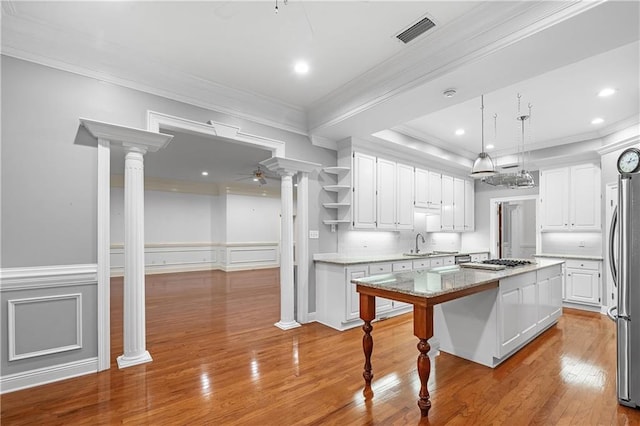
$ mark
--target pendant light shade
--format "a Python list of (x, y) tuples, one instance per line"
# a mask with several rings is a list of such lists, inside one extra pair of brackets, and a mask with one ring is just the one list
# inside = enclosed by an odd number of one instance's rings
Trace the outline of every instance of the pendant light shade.
[(484, 150), (484, 108), (483, 95), (481, 95), (481, 151), (475, 161), (472, 167), (471, 171), (470, 176), (476, 178), (480, 178), (490, 176), (496, 174), (495, 168), (493, 162), (491, 158)]

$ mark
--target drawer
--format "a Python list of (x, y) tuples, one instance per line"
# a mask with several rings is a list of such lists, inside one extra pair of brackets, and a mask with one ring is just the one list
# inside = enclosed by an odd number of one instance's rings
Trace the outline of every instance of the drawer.
[(392, 272), (411, 271), (412, 269), (412, 261), (406, 261), (402, 262), (396, 262), (392, 264)]
[(541, 269), (536, 271), (537, 275), (537, 280), (538, 282), (557, 276), (561, 276), (562, 274), (562, 265), (557, 265)]
[(422, 259), (420, 260), (414, 260), (413, 263), (413, 270), (425, 269), (430, 268), (431, 264), (431, 263), (429, 259)]
[(455, 264), (455, 260), (454, 256), (451, 256), (442, 258), (443, 260), (443, 265), (453, 265)]
[(369, 274), (372, 275), (387, 274), (392, 272), (392, 264), (390, 263), (375, 263), (369, 265)]
[(489, 259), (488, 258), (488, 254), (486, 253), (482, 253), (480, 254), (471, 254), (471, 262), (478, 262)]
[(431, 268), (432, 267), (443, 266), (443, 258), (441, 257), (436, 257), (438, 258), (434, 258), (430, 259)]
[(566, 268), (581, 269), (585, 269), (598, 271), (600, 268), (600, 261), (586, 260), (567, 259), (565, 262)]

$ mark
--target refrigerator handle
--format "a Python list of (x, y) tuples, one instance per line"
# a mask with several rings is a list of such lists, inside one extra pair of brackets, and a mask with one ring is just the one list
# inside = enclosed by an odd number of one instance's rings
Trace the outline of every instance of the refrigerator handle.
[(612, 312), (617, 311), (617, 306), (611, 306), (607, 311), (607, 315), (612, 321), (616, 322), (617, 320), (617, 314), (615, 314)]
[(615, 232), (617, 224), (617, 217), (618, 207), (616, 206), (614, 210), (613, 215), (611, 222), (609, 236), (609, 257), (610, 269), (613, 279), (614, 286), (617, 287), (617, 269), (614, 256), (615, 252), (614, 245)]

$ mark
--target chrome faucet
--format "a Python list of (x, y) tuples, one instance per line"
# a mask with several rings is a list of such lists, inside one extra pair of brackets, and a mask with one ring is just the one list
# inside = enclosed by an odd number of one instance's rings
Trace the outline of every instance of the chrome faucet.
[(425, 239), (421, 233), (417, 233), (415, 241), (415, 253), (418, 254), (420, 250), (418, 244), (418, 237), (420, 237), (422, 241), (422, 243), (425, 243)]

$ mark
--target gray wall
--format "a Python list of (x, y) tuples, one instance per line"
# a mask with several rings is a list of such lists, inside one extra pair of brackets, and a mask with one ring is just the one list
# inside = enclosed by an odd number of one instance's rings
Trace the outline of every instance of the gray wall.
[[(243, 132), (285, 141), (287, 157), (316, 162), (325, 165), (336, 165), (336, 152), (313, 146), (307, 137), (231, 116), (74, 74), (3, 56), (2, 61), (2, 252), (1, 267), (90, 263), (96, 263), (96, 148), (74, 144), (80, 117), (88, 118), (138, 128), (146, 128), (146, 111), (151, 110), (202, 122), (210, 120), (240, 127)], [(310, 217), (310, 229), (320, 229), (322, 240), (336, 240), (319, 221), (319, 207), (316, 203), (320, 192), (317, 173), (311, 173), (309, 182), (311, 206)], [(311, 253), (322, 248), (312, 240)]]

